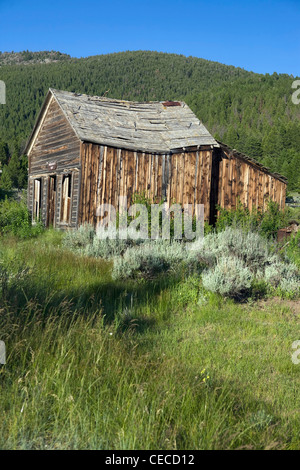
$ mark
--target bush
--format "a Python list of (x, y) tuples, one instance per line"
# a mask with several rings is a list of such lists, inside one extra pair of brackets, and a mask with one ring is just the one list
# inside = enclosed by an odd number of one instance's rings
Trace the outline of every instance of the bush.
[(132, 247), (127, 249), (122, 257), (115, 257), (114, 261), (113, 276), (114, 279), (124, 279), (138, 276), (151, 278), (157, 274), (174, 268), (186, 259), (186, 252), (184, 244), (175, 241), (171, 242), (167, 240), (153, 240), (147, 242), (140, 246)]
[(299, 291), (299, 275), (296, 265), (291, 263), (288, 258), (277, 254), (273, 243), (257, 233), (247, 232), (240, 228), (227, 227), (221, 232), (209, 233), (204, 238), (192, 243), (179, 242), (174, 240), (145, 240), (121, 239), (118, 232), (113, 239), (113, 234), (107, 231), (105, 238), (99, 238), (92, 226), (86, 225), (81, 227), (76, 231), (69, 232), (65, 235), (63, 243), (69, 249), (83, 255), (109, 259), (113, 259), (114, 265), (112, 275), (114, 279), (141, 278), (152, 278), (160, 273), (173, 271), (179, 266), (182, 271), (188, 267), (189, 273), (207, 269), (202, 277), (204, 287), (208, 290), (230, 297), (235, 297), (249, 295), (263, 295), (276, 289), (279, 294), (296, 296)]
[(242, 231), (244, 230), (227, 227), (224, 231), (217, 233), (213, 233), (209, 234), (195, 243), (196, 244), (190, 246), (197, 257), (202, 259), (211, 266), (215, 265), (218, 259), (224, 256), (227, 257), (231, 256), (240, 259), (254, 273), (260, 270), (270, 263), (277, 259), (276, 255), (271, 254), (273, 250), (272, 244), (256, 233)]
[(43, 227), (41, 223), (37, 223), (34, 227), (31, 223), (30, 215), (25, 204), (24, 203), (9, 199), (6, 198), (4, 201), (0, 201), (0, 233), (5, 234), (10, 233), (21, 238), (28, 238), (39, 235), (43, 231)]
[(265, 278), (268, 283), (272, 286), (276, 288), (280, 291), (295, 296), (299, 295), (300, 285), (300, 278), (298, 270), (296, 265), (292, 263), (291, 264), (280, 262), (278, 262), (266, 267), (265, 272)]
[(82, 252), (86, 247), (92, 243), (95, 236), (95, 231), (92, 225), (88, 224), (85, 224), (81, 226), (76, 230), (72, 230), (67, 232), (66, 233), (63, 240), (63, 246), (74, 252)]
[(277, 231), (281, 228), (286, 227), (289, 223), (289, 215), (288, 211), (283, 211), (279, 210), (279, 205), (273, 201), (269, 201), (268, 207), (266, 211), (262, 215), (258, 229), (260, 234), (269, 238), (277, 238)]
[(96, 235), (90, 245), (87, 245), (83, 253), (88, 256), (98, 257), (106, 259), (109, 259), (115, 256), (123, 254), (127, 248), (134, 246), (138, 246), (144, 242), (144, 240), (140, 239), (123, 238), (119, 238), (122, 233), (117, 232), (116, 236), (114, 239), (111, 233), (107, 230), (107, 236), (100, 238)]
[(286, 245), (284, 250), (286, 255), (291, 261), (297, 265), (298, 269), (300, 269), (300, 231), (294, 235), (293, 234)]
[(242, 260), (231, 256), (222, 256), (214, 268), (203, 273), (202, 278), (203, 285), (207, 290), (227, 296), (236, 297), (247, 293), (250, 289), (254, 276)]
[(265, 277), (268, 282), (275, 287), (278, 287), (283, 279), (287, 280), (291, 280), (297, 278), (298, 274), (297, 268), (294, 264), (290, 264), (281, 262), (276, 262), (265, 268)]
[(300, 283), (299, 276), (297, 276), (289, 279), (283, 278), (281, 279), (278, 291), (279, 294), (284, 296), (285, 297), (295, 298), (299, 297), (300, 293)]
[(255, 208), (250, 212), (249, 209), (245, 208), (241, 202), (239, 201), (236, 208), (228, 210), (218, 207), (219, 215), (216, 225), (216, 229), (218, 232), (222, 231), (227, 227), (239, 228), (245, 231), (256, 231), (266, 238), (276, 238), (278, 229), (288, 226), (289, 220), (289, 211), (287, 210), (283, 211), (279, 210), (279, 205), (275, 202), (270, 200), (266, 210), (262, 211)]
[(77, 230), (67, 232), (63, 240), (63, 246), (64, 246), (72, 251), (82, 255), (102, 258), (107, 259), (123, 254), (128, 247), (139, 245), (145, 241), (140, 239), (134, 240), (128, 237), (129, 238), (122, 238), (123, 233), (118, 231), (115, 233), (109, 230), (106, 230), (104, 235), (100, 238), (97, 234), (93, 226), (86, 223)]
[[(238, 295), (252, 294), (252, 290), (257, 297), (259, 285), (265, 294), (267, 285), (270, 293), (276, 290), (278, 294), (299, 296), (299, 273), (296, 265), (290, 262), (288, 258), (275, 253), (275, 245), (258, 234), (228, 227), (222, 232), (210, 234), (192, 245), (194, 255), (211, 267), (203, 276), (203, 283), (207, 289), (225, 295), (234, 297)], [(248, 280), (248, 273), (253, 281), (251, 289)]]

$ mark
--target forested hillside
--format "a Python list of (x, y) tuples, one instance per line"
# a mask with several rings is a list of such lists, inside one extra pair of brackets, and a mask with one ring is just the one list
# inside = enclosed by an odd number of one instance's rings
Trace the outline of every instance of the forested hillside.
[[(180, 99), (186, 101), (215, 137), (256, 159), (272, 169), (286, 175), (289, 180), (289, 189), (298, 189), (300, 184), (298, 173), (300, 162), (300, 105), (293, 104), (291, 98), (293, 91), (291, 87), (294, 77), (287, 75), (262, 75), (207, 60), (171, 54), (143, 51), (118, 53), (81, 59), (73, 59), (59, 53), (34, 53), (43, 55), (37, 56), (27, 51), (14, 56), (15, 60), (4, 54), (0, 54), (0, 80), (5, 81), (7, 92), (7, 105), (0, 105), (0, 162), (3, 168), (2, 185), (23, 185), (26, 179), (22, 175), (18, 178), (13, 176), (17, 168), (26, 168), (26, 158), (20, 158), (25, 142), (31, 131), (38, 112), (49, 87), (101, 96), (106, 92), (106, 96), (123, 99), (144, 100)], [(12, 162), (7, 167), (10, 158)]]

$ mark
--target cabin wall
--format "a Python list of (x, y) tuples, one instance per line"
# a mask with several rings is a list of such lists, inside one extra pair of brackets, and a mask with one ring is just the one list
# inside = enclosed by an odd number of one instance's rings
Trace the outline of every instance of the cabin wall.
[(231, 209), (236, 207), (238, 200), (251, 211), (254, 207), (264, 210), (266, 209), (269, 198), (279, 204), (280, 209), (284, 209), (285, 205), (286, 191), (286, 183), (237, 157), (222, 151), (221, 154), (217, 152), (214, 153), (214, 159), (219, 159), (218, 205), (226, 209)]
[[(43, 223), (47, 226), (51, 225), (63, 228), (69, 227), (76, 228), (78, 221), (78, 211), (80, 168), (80, 141), (77, 137), (55, 99), (52, 97), (50, 98), (44, 120), (41, 121), (36, 137), (28, 155), (29, 167), (28, 190), (28, 207), (30, 212), (34, 217), (34, 207), (37, 195), (35, 195), (35, 180), (40, 180), (40, 216)], [(71, 183), (70, 187), (67, 216), (62, 207), (63, 183), (64, 175), (69, 175)]]
[(212, 150), (205, 150), (190, 152), (183, 152), (170, 155), (159, 155), (113, 148), (89, 143), (82, 143), (81, 164), (82, 171), (79, 210), (79, 225), (86, 222), (93, 224), (97, 224), (96, 211), (97, 207), (102, 204), (112, 204), (118, 211), (118, 196), (127, 196), (129, 206), (133, 194), (143, 192), (153, 202), (159, 202), (163, 199), (170, 205), (175, 202), (184, 204), (189, 203), (193, 205), (193, 212), (195, 204), (204, 204), (205, 214), (205, 219), (209, 221), (210, 208), (209, 201), (211, 178)]

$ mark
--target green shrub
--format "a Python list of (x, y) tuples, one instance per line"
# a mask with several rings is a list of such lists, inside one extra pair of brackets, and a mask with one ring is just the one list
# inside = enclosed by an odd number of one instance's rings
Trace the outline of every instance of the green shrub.
[(86, 247), (92, 243), (95, 236), (95, 231), (93, 226), (89, 224), (84, 224), (76, 230), (67, 231), (63, 239), (63, 246), (74, 252), (82, 252)]
[(265, 272), (265, 278), (268, 283), (273, 287), (278, 288), (279, 292), (286, 293), (295, 296), (299, 295), (300, 287), (300, 279), (299, 272), (296, 265), (292, 263), (277, 262), (270, 265), (266, 267)]
[(250, 213), (249, 209), (244, 207), (240, 200), (238, 202), (236, 208), (228, 210), (218, 207), (219, 215), (216, 225), (216, 229), (218, 232), (222, 231), (227, 227), (239, 228), (245, 231), (256, 231), (267, 238), (276, 238), (278, 229), (287, 226), (289, 222), (289, 211), (287, 210), (283, 211), (279, 209), (279, 205), (275, 202), (270, 200), (265, 211), (259, 210), (255, 207)]
[(271, 264), (265, 268), (265, 277), (268, 282), (275, 287), (278, 287), (283, 279), (288, 280), (296, 279), (298, 275), (298, 271), (296, 266), (294, 264), (290, 264), (281, 262), (276, 262)]
[(130, 247), (139, 245), (145, 241), (141, 239), (136, 239), (134, 240), (129, 237), (125, 238), (124, 233), (119, 229), (116, 233), (109, 230), (105, 230), (105, 236), (99, 237), (96, 232), (93, 226), (88, 224), (83, 225), (77, 230), (67, 232), (63, 239), (63, 246), (74, 252), (82, 255), (106, 259), (112, 258), (112, 257), (123, 254), (125, 250)]
[(115, 256), (123, 254), (127, 248), (140, 245), (145, 241), (141, 239), (132, 239), (128, 237), (126, 238), (122, 238), (122, 232), (118, 231), (114, 239), (112, 235), (108, 230), (105, 238), (101, 237), (100, 239), (97, 235), (93, 238), (93, 242), (86, 246), (84, 253), (85, 255), (90, 256), (97, 257), (105, 259), (109, 259)]
[(281, 296), (291, 298), (295, 298), (299, 297), (300, 293), (300, 283), (299, 276), (297, 276), (287, 279), (288, 278), (283, 278), (281, 279), (279, 287), (278, 292)]
[(43, 231), (43, 227), (41, 223), (37, 223), (34, 227), (31, 223), (30, 216), (26, 206), (23, 202), (19, 202), (11, 199), (6, 198), (4, 201), (0, 201), (0, 233), (5, 234), (10, 233), (21, 238), (28, 238), (39, 235)]
[(231, 256), (224, 256), (219, 259), (215, 267), (206, 271), (202, 275), (203, 286), (208, 290), (219, 294), (231, 297), (235, 297), (243, 295), (249, 291), (254, 277), (250, 270), (241, 259)]
[[(289, 260), (287, 256), (277, 254), (273, 243), (257, 233), (247, 232), (241, 229), (236, 229), (228, 227), (221, 232), (208, 235), (191, 246), (194, 255), (211, 267), (203, 276), (203, 282), (207, 289), (228, 296), (235, 296), (247, 293), (258, 297), (260, 287), (262, 294), (266, 292), (267, 285), (269, 293), (277, 289), (278, 294), (299, 296), (299, 274), (297, 266)], [(251, 290), (248, 284), (246, 272), (251, 273), (252, 285)], [(232, 278), (228, 266), (232, 267)]]
[(269, 238), (277, 238), (277, 233), (278, 229), (285, 227), (289, 224), (289, 214), (287, 210), (285, 211), (280, 210), (278, 204), (272, 201), (269, 201), (268, 206), (266, 211), (262, 213), (260, 223), (258, 229), (260, 234)]
[(114, 279), (123, 279), (135, 277), (139, 275), (142, 277), (152, 277), (157, 274), (174, 268), (186, 259), (186, 252), (184, 244), (178, 242), (165, 240), (153, 240), (147, 242), (140, 246), (128, 248), (122, 256), (115, 257), (114, 261), (113, 276)]
[(298, 233), (292, 236), (289, 240), (284, 249), (284, 251), (286, 255), (291, 261), (297, 265), (298, 269), (300, 269), (300, 231), (298, 231)]
[(249, 209), (244, 207), (239, 199), (236, 208), (228, 210), (218, 206), (219, 215), (217, 219), (216, 226), (216, 230), (219, 232), (223, 230), (227, 227), (243, 228), (246, 231), (253, 230), (257, 229), (259, 222), (259, 214), (255, 208), (251, 213)]
[(192, 251), (195, 252), (195, 255), (202, 259), (208, 264), (212, 266), (216, 264), (217, 260), (224, 256), (227, 257), (231, 256), (240, 259), (254, 274), (263, 267), (278, 258), (272, 254), (272, 244), (256, 233), (250, 232), (246, 232), (241, 229), (235, 229), (231, 227), (227, 227), (222, 232), (208, 234), (203, 238), (191, 245)]
[(204, 287), (208, 290), (227, 296), (234, 297), (249, 295), (259, 296), (275, 290), (280, 294), (297, 296), (299, 291), (299, 276), (296, 264), (291, 264), (287, 256), (276, 253), (274, 243), (257, 233), (246, 231), (240, 228), (226, 227), (223, 231), (208, 233), (204, 238), (192, 243), (180, 242), (172, 240), (134, 240), (129, 238), (123, 239), (118, 234), (107, 232), (106, 238), (99, 238), (94, 229), (91, 225), (84, 225), (75, 231), (69, 232), (64, 236), (63, 245), (69, 249), (82, 255), (107, 259), (113, 259), (114, 265), (112, 275), (114, 279), (141, 278), (151, 278), (163, 272), (169, 272), (179, 266), (181, 270), (188, 274), (199, 272), (206, 270), (202, 277)]

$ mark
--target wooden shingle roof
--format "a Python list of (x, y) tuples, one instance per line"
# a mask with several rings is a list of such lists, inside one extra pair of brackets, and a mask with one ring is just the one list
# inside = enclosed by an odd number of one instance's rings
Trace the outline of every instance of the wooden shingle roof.
[(197, 146), (220, 146), (186, 104), (182, 102), (138, 102), (119, 100), (50, 89), (49, 91), (57, 101), (73, 129), (80, 140), (115, 147), (141, 151), (159, 153), (171, 153), (177, 150), (186, 149)]

